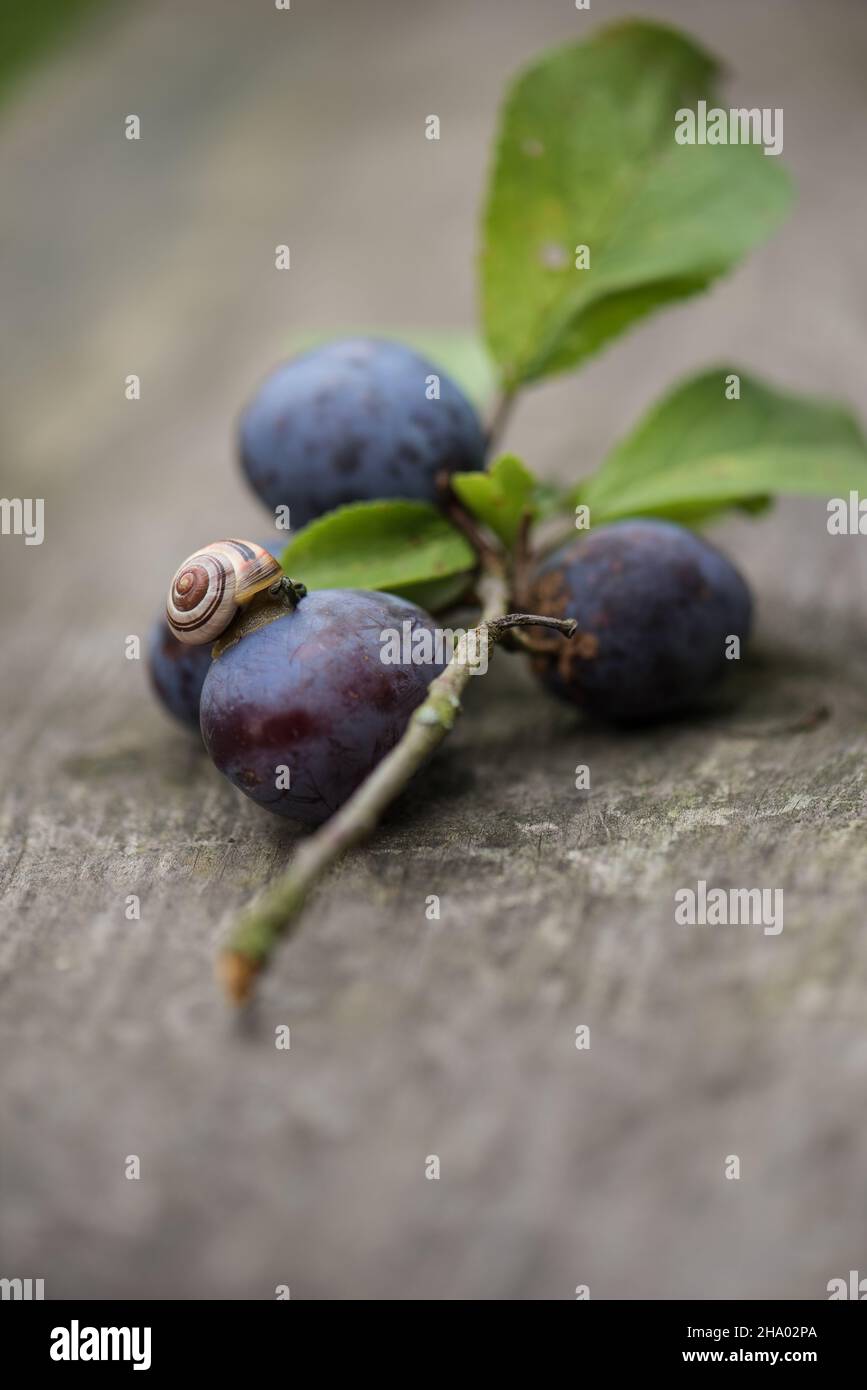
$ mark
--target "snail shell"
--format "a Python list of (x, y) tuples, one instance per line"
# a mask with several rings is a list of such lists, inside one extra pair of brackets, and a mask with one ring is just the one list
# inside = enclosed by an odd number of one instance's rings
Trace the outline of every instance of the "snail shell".
[(166, 606), (167, 619), (173, 633), (182, 643), (202, 644), (216, 639), (228, 627), (239, 607), (283, 578), (282, 568), (270, 553), (255, 543), (233, 539), (214, 542), (188, 557), (179, 568), (171, 583)]

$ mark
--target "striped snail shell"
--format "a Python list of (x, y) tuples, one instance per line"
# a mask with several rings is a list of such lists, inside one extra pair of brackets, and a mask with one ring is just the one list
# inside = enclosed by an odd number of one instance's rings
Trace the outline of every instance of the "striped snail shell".
[(189, 556), (178, 569), (171, 583), (166, 606), (167, 619), (173, 633), (184, 644), (201, 644), (215, 640), (228, 626), (240, 607), (260, 592), (280, 582), (283, 577), (282, 568), (270, 553), (255, 543), (233, 539), (214, 542)]

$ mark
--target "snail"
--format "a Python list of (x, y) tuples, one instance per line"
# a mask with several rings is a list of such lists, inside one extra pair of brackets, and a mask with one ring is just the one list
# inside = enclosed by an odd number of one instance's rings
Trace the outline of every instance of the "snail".
[(225, 631), (243, 605), (265, 590), (276, 596), (284, 593), (294, 604), (307, 592), (304, 586), (286, 579), (279, 563), (267, 550), (255, 543), (234, 539), (213, 542), (189, 556), (178, 569), (171, 583), (166, 606), (167, 621), (174, 635), (185, 644), (201, 644), (215, 640)]

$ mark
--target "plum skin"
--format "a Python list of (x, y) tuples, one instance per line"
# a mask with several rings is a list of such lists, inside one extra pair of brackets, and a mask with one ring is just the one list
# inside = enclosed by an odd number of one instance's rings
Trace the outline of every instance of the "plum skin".
[[(352, 793), (403, 734), (412, 712), (425, 698), (430, 681), (443, 669), (440, 665), (386, 665), (380, 660), (382, 632), (410, 620), (434, 631), (433, 620), (416, 605), (392, 595), (360, 590), (317, 590), (302, 599), (297, 608), (248, 633), (213, 659), (201, 697), (201, 731), (207, 750), (218, 769), (240, 790), (265, 809), (312, 827), (324, 822)], [(280, 766), (289, 768), (290, 788), (276, 786)]]
[(211, 663), (211, 644), (189, 645), (180, 642), (171, 630), (165, 616), (160, 616), (150, 630), (147, 642), (146, 663), (152, 687), (160, 701), (171, 715), (189, 728), (199, 731), (199, 710), (201, 691)]
[(532, 660), (533, 668), (549, 690), (600, 718), (624, 723), (655, 719), (689, 709), (729, 664), (725, 654), (727, 637), (737, 635), (743, 646), (751, 627), (752, 603), (747, 584), (725, 555), (701, 537), (673, 523), (648, 518), (611, 523), (568, 544), (538, 566), (527, 600), (531, 611), (578, 620), (578, 635)]
[[(486, 442), (476, 411), (460, 389), (438, 368), (401, 343), (374, 339), (350, 339), (331, 342), (280, 365), (266, 378), (244, 410), (238, 427), (242, 467), (252, 488), (269, 509), (288, 505), (293, 530), (341, 505), (361, 500), (404, 498), (437, 502), (437, 476), (442, 472), (483, 469)], [(440, 380), (440, 399), (426, 399), (426, 379), (435, 374)]]

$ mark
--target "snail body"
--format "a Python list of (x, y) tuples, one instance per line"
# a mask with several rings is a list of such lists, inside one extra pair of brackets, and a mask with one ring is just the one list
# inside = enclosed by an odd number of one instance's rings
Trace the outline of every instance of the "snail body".
[(283, 572), (279, 563), (267, 550), (255, 543), (233, 538), (214, 542), (190, 555), (177, 570), (170, 587), (166, 607), (167, 620), (174, 635), (185, 644), (201, 644), (213, 641), (224, 632), (241, 607), (262, 591), (282, 585)]

